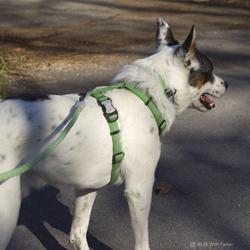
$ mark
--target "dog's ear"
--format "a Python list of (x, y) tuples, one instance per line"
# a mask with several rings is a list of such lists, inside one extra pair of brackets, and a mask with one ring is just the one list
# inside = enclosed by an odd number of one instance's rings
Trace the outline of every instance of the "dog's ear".
[(195, 53), (196, 43), (196, 30), (194, 25), (193, 25), (189, 34), (186, 39), (181, 46), (177, 49), (175, 54), (179, 57), (191, 58), (194, 53)]
[(196, 33), (195, 26), (193, 25), (189, 34), (186, 39), (181, 46), (179, 46), (175, 52), (175, 56), (182, 59), (185, 67), (189, 67), (194, 56), (195, 56), (196, 46)]
[(176, 41), (173, 35), (172, 31), (168, 23), (161, 18), (159, 18), (161, 17), (157, 18), (157, 25), (156, 40), (156, 44), (157, 50), (159, 50), (163, 47), (166, 46), (170, 46), (179, 44), (177, 40)]
[(182, 47), (186, 54), (191, 55), (193, 54), (196, 47), (196, 30), (194, 25), (193, 25), (189, 34), (184, 42), (183, 41)]

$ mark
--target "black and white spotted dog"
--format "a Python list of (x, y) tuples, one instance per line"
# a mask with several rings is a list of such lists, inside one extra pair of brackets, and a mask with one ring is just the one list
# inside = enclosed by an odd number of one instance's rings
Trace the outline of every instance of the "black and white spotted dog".
[[(165, 133), (169, 130), (176, 116), (190, 106), (205, 112), (215, 106), (210, 96), (219, 97), (225, 93), (227, 85), (222, 79), (213, 73), (213, 66), (210, 60), (197, 49), (195, 28), (193, 27), (186, 40), (180, 44), (175, 40), (168, 24), (161, 19), (157, 19), (157, 36), (158, 52), (152, 56), (142, 59), (124, 67), (118, 75), (114, 78), (113, 82), (128, 82), (134, 84), (151, 95), (162, 115), (167, 122)], [(51, 184), (64, 184), (74, 187), (76, 191), (75, 211), (70, 236), (70, 240), (78, 249), (85, 250), (89, 249), (86, 238), (90, 214), (98, 189), (108, 184), (111, 176), (112, 160), (112, 143), (109, 128), (101, 110), (94, 98), (87, 95), (84, 101), (84, 107), (76, 123), (62, 144), (50, 155), (33, 169), (31, 172)], [(125, 154), (117, 184), (125, 182), (125, 194), (128, 201), (135, 238), (135, 250), (149, 250), (148, 229), (148, 220), (155, 169), (161, 153), (161, 145), (157, 125), (147, 106), (134, 94), (124, 89), (117, 89), (107, 93), (118, 111), (122, 148)], [(71, 108), (78, 99), (78, 94), (41, 96), (35, 101), (28, 96), (22, 99), (14, 98), (1, 101), (0, 106), (0, 172), (4, 172), (15, 167), (21, 162), (28, 160), (38, 152), (43, 142), (67, 116)], [(5, 182), (0, 185), (0, 250), (6, 249), (16, 224), (21, 200), (20, 187), (20, 177), (15, 177)], [(165, 95), (162, 81), (168, 89), (175, 90), (174, 101)], [(53, 135), (48, 138), (53, 139)]]

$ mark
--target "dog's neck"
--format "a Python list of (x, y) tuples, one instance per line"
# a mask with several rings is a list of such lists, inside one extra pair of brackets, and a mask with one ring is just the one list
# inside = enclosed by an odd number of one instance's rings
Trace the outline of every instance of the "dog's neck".
[[(147, 58), (138, 60), (131, 64), (124, 67), (118, 75), (113, 79), (112, 83), (124, 81), (132, 83), (138, 85), (152, 96), (154, 100), (160, 111), (166, 120), (168, 124), (168, 130), (172, 124), (174, 120), (176, 115), (180, 113), (189, 106), (191, 101), (190, 99), (187, 82), (187, 75), (186, 71), (182, 68), (178, 67), (175, 63), (173, 59), (173, 52), (169, 50), (162, 50), (162, 51), (154, 55)], [(172, 89), (170, 90), (176, 89), (175, 101), (174, 103), (165, 95), (163, 86), (160, 81), (160, 77), (162, 77), (167, 88)]]

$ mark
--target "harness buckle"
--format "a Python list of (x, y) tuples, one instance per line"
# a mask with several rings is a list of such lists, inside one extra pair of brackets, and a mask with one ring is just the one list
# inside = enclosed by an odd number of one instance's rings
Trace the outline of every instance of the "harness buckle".
[(116, 164), (120, 163), (123, 159), (125, 154), (123, 153), (125, 152), (119, 152), (115, 154), (113, 154), (112, 160), (112, 164)]
[(112, 122), (114, 122), (118, 120), (118, 113), (114, 106), (112, 104), (112, 100), (109, 98), (105, 96), (105, 97), (98, 100), (98, 105), (101, 106), (104, 115), (107, 121), (111, 123)]

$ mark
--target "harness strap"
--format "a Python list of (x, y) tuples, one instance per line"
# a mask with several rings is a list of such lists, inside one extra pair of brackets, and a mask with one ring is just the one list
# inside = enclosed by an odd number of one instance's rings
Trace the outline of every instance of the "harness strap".
[(103, 92), (104, 88), (99, 88), (94, 90), (89, 94), (93, 97), (96, 98), (98, 105), (102, 108), (104, 116), (106, 119), (110, 130), (110, 134), (112, 139), (113, 149), (112, 165), (111, 178), (109, 184), (111, 184), (115, 183), (118, 178), (120, 171), (120, 166), (122, 161), (124, 157), (124, 153), (122, 151), (119, 126), (117, 121), (118, 119), (118, 113), (117, 111), (112, 104), (112, 100), (103, 94)]
[(112, 104), (112, 100), (104, 94), (115, 89), (125, 89), (131, 92), (141, 99), (144, 103), (149, 109), (152, 113), (158, 126), (159, 134), (163, 132), (167, 125), (156, 105), (153, 101), (152, 97), (140, 89), (140, 88), (133, 84), (127, 83), (118, 83), (113, 85), (105, 87), (98, 87), (91, 91), (90, 95), (96, 99), (99, 106), (102, 108), (104, 116), (107, 120), (113, 145), (112, 169), (111, 174), (111, 179), (109, 184), (114, 184), (117, 180), (120, 173), (120, 169), (121, 163), (124, 157), (124, 153), (122, 150), (120, 135), (120, 131), (118, 123), (118, 112)]
[(142, 100), (152, 113), (158, 126), (159, 134), (161, 135), (164, 130), (165, 129), (167, 124), (165, 120), (163, 118), (161, 113), (150, 95), (140, 89), (140, 88), (133, 84), (128, 83), (124, 83), (123, 89), (124, 88), (130, 91)]
[(95, 95), (98, 93), (104, 95), (105, 95), (105, 93), (115, 89), (121, 89), (123, 88), (128, 90), (134, 94), (141, 99), (150, 110), (153, 115), (158, 126), (160, 136), (166, 127), (168, 125), (167, 124), (157, 106), (154, 102), (151, 96), (145, 92), (135, 85), (130, 83), (118, 83), (110, 86), (98, 88), (100, 87), (98, 87), (92, 91), (90, 95), (94, 97), (93, 94)]

